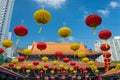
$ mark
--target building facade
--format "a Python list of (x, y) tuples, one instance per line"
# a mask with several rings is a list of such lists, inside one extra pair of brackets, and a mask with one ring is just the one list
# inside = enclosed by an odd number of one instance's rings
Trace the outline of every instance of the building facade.
[[(115, 36), (117, 37), (113, 37), (115, 38), (107, 41), (107, 42), (110, 46), (111, 47), (109, 51), (107, 51), (111, 53), (111, 61), (120, 61), (120, 36)], [(100, 45), (106, 42), (103, 40), (98, 40), (94, 42), (94, 44), (95, 50), (100, 51)], [(103, 62), (104, 60), (103, 61), (103, 56), (101, 55), (98, 59), (97, 57), (97, 61)]]
[[(11, 18), (14, 4), (14, 0), (0, 0), (0, 42), (5, 39), (9, 39), (9, 30)], [(1, 44), (0, 46), (1, 48)]]

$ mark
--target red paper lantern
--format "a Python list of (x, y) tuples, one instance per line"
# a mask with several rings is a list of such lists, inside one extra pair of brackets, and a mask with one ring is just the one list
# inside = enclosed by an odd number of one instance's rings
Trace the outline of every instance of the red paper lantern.
[(107, 30), (103, 30), (101, 31), (100, 31), (98, 36), (100, 37), (98, 38), (105, 40), (109, 39), (112, 35), (111, 31)]
[(14, 67), (14, 64), (13, 63), (9, 63), (9, 67)]
[(61, 68), (56, 68), (57, 71), (61, 71)]
[(55, 51), (55, 56), (59, 58), (63, 56), (63, 53), (59, 51), (57, 51), (56, 53)]
[(14, 29), (14, 33), (18, 36), (23, 37), (21, 36), (26, 36), (28, 34), (28, 30), (25, 26), (19, 25), (21, 26), (16, 26)]
[(44, 68), (48, 68), (48, 65), (44, 65)]
[(95, 28), (99, 25), (101, 24), (102, 20), (102, 19), (99, 15), (95, 14), (93, 14), (89, 15), (86, 19), (86, 25), (90, 27)]
[(101, 50), (104, 51), (108, 51), (110, 48), (111, 47), (107, 44), (102, 44), (100, 47)]
[(39, 62), (38, 61), (34, 61), (33, 63), (35, 66), (39, 65)]
[(45, 72), (42, 70), (40, 70), (39, 74), (43, 74)]
[(110, 65), (112, 63), (108, 62), (103, 63), (106, 65)]
[(43, 50), (47, 48), (47, 47), (46, 43), (42, 42), (38, 42), (40, 43), (37, 43), (37, 47), (38, 49)]
[(103, 55), (103, 57), (107, 58), (111, 57), (111, 56), (110, 52), (105, 52)]
[(34, 67), (32, 67), (31, 70), (34, 71), (37, 69)]
[(66, 57), (67, 58), (63, 58), (63, 62), (66, 63), (67, 63), (71, 60), (70, 59)]
[(77, 64), (74, 62), (70, 62), (71, 67), (72, 66), (75, 66)]
[(104, 58), (104, 62), (110, 62), (111, 59), (109, 58)]
[(50, 67), (50, 70), (54, 70), (55, 68), (54, 67)]
[(83, 72), (87, 70), (87, 69), (83, 67), (82, 70)]
[(77, 69), (78, 69), (78, 65), (75, 65), (74, 68)]
[(4, 49), (0, 48), (0, 54), (3, 54), (4, 53)]
[(25, 57), (21, 56), (19, 56), (18, 59), (20, 61), (24, 61), (25, 59)]
[(78, 69), (79, 70), (83, 70), (83, 67), (79, 66)]
[(26, 69), (26, 66), (21, 66), (21, 69), (24, 70)]
[(68, 72), (64, 70), (63, 69), (62, 74), (66, 74)]
[(85, 73), (88, 73), (88, 71), (86, 70), (82, 71)]

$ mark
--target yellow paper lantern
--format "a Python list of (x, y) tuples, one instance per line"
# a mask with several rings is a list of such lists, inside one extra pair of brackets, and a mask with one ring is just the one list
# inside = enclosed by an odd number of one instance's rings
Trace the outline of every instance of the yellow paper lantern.
[(51, 15), (47, 10), (41, 9), (42, 10), (38, 10), (34, 13), (34, 17), (35, 21), (39, 23), (40, 24), (44, 24), (48, 23), (51, 19)]
[(79, 52), (78, 55), (78, 57), (82, 58), (86, 56), (86, 53), (84, 52)]
[(39, 65), (38, 65), (35, 67), (39, 70), (43, 68)]
[(73, 71), (75, 69), (72, 67), (68, 70)]
[(96, 73), (100, 72), (98, 71), (100, 70), (95, 70)]
[(79, 49), (80, 45), (77, 43), (72, 43), (70, 46), (71, 49), (75, 51)]
[(70, 68), (68, 66), (64, 66), (64, 69), (67, 70)]
[(46, 62), (50, 59), (49, 58), (45, 56), (46, 57), (42, 57), (42, 61), (45, 62)]
[(88, 64), (90, 65), (94, 65), (94, 61), (89, 61)]
[(32, 54), (32, 51), (29, 49), (24, 49), (23, 54), (24, 52), (24, 55), (28, 56)]
[(120, 64), (118, 64), (117, 65), (120, 69)]
[(65, 38), (71, 35), (71, 29), (68, 27), (63, 27), (58, 30), (58, 34), (62, 37)]
[(30, 70), (26, 70), (26, 73), (30, 73)]
[(64, 68), (64, 65), (62, 64), (59, 65), (60, 68)]
[(75, 70), (73, 70), (73, 73), (76, 74), (78, 72)]
[(81, 60), (86, 63), (89, 62), (89, 58), (86, 57)]
[(93, 69), (94, 71), (98, 69), (97, 68), (96, 65)]
[(10, 40), (7, 39), (2, 41), (2, 45), (6, 48), (8, 48), (12, 46), (13, 44), (14, 43)]
[(48, 70), (48, 68), (43, 68), (44, 71)]
[(54, 65), (57, 65), (58, 61), (55, 60), (55, 61), (50, 62)]
[(53, 70), (49, 72), (52, 74), (54, 74), (56, 72)]
[(13, 64), (17, 64), (18, 63), (18, 59), (14, 59), (11, 61)]
[(20, 66), (16, 66), (16, 69), (19, 70), (22, 68)]
[(30, 63), (26, 65), (28, 66), (26, 67), (30, 68), (34, 65), (31, 63)]

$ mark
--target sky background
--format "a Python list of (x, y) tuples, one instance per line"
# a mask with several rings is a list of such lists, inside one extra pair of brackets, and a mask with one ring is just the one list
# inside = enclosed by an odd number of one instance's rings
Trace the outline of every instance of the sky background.
[[(112, 32), (112, 36), (111, 39), (113, 39), (115, 35), (116, 36), (120, 36), (120, 0), (15, 0), (14, 8), (13, 10), (12, 19), (10, 27), (10, 31), (12, 32), (12, 39), (14, 43), (16, 42), (17, 38), (13, 31), (15, 26), (22, 25), (26, 26), (28, 28), (29, 32), (27, 36), (23, 37), (22, 38), (19, 43), (18, 46), (22, 48), (23, 47), (27, 47), (28, 45), (32, 45), (33, 41), (39, 42), (43, 41), (48, 42), (56, 42), (61, 41), (62, 43), (62, 39), (57, 33), (58, 29), (64, 26), (65, 25), (71, 28), (72, 32), (71, 36), (65, 39), (66, 42), (83, 42), (90, 50), (90, 48), (94, 49), (94, 41), (97, 40), (101, 40), (98, 38), (98, 34), (100, 30), (106, 29), (110, 30)], [(43, 25), (43, 29), (41, 33), (38, 33), (40, 25), (34, 21), (33, 15), (35, 11), (39, 9), (43, 9), (43, 8), (47, 10), (51, 13), (51, 21), (47, 24)], [(101, 25), (97, 27), (97, 31), (95, 36), (93, 33), (93, 31), (90, 27), (86, 26), (85, 21), (86, 16), (90, 15), (90, 14), (94, 13), (99, 15), (102, 17), (102, 21)]]

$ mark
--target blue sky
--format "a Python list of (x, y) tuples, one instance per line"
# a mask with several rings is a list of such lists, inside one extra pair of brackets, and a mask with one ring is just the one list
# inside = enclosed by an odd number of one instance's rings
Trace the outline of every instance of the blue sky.
[[(120, 0), (15, 0), (14, 8), (13, 12), (12, 19), (10, 27), (10, 31), (12, 32), (12, 39), (15, 43), (17, 39), (17, 37), (13, 31), (15, 26), (20, 25), (25, 25), (29, 30), (29, 34), (21, 39), (18, 45), (20, 47), (27, 47), (27, 46), (32, 44), (34, 40), (35, 41), (39, 42), (43, 41), (52, 42), (54, 41), (55, 42), (61, 41), (62, 43), (62, 39), (58, 36), (57, 32), (59, 28), (64, 26), (65, 24), (72, 29), (72, 33), (70, 37), (65, 40), (65, 41), (74, 42), (82, 42), (90, 48), (94, 48), (94, 42), (95, 40), (99, 40), (98, 36), (97, 36), (99, 31), (100, 31), (103, 29), (109, 29), (112, 33), (113, 34), (111, 39), (115, 36), (120, 36)], [(34, 21), (33, 16), (34, 12), (39, 9), (41, 9), (43, 8), (49, 11), (50, 12), (52, 17), (50, 22), (48, 24), (44, 25), (43, 24), (43, 29), (41, 33), (38, 33), (39, 28), (39, 24)], [(97, 27), (97, 34), (95, 35), (93, 34), (93, 30), (85, 24), (85, 17), (93, 13), (99, 14), (102, 18), (102, 20), (103, 20), (101, 25)]]

